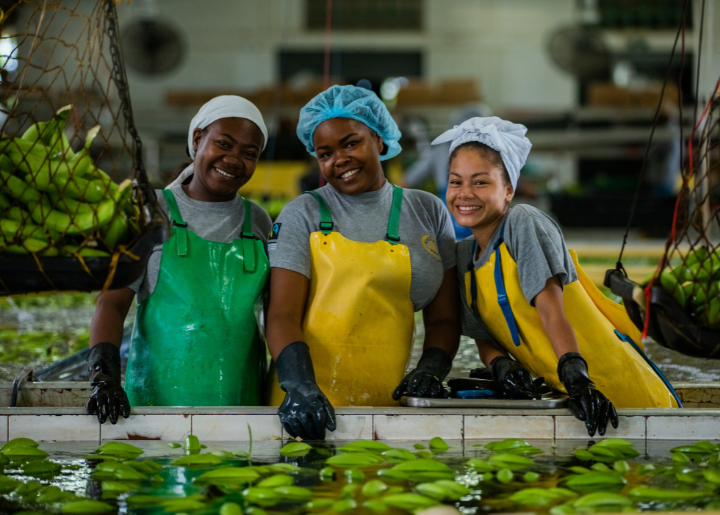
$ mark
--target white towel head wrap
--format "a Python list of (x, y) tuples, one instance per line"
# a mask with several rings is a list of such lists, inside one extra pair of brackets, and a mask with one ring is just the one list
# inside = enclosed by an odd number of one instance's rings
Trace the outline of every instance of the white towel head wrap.
[[(194, 159), (195, 155), (193, 148), (193, 136), (195, 129), (204, 129), (217, 120), (224, 118), (243, 118), (251, 121), (259, 128), (263, 135), (263, 145), (261, 150), (265, 149), (268, 139), (268, 132), (261, 113), (253, 103), (242, 97), (233, 95), (222, 95), (214, 98), (203, 105), (191, 121), (188, 133), (188, 150), (190, 157)], [(189, 165), (167, 188), (183, 182), (193, 173), (193, 166)]]
[(492, 148), (500, 153), (514, 190), (515, 190), (521, 169), (524, 165), (532, 145), (529, 139), (525, 135), (528, 129), (521, 124), (517, 124), (494, 117), (477, 117), (469, 119), (442, 134), (431, 143), (435, 145), (451, 141), (450, 153), (460, 145), (468, 142), (475, 141), (482, 143)]

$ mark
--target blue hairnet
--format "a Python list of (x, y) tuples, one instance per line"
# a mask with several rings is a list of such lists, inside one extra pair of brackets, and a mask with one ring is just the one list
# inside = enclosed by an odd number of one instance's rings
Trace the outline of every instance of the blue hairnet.
[(350, 85), (344, 86), (336, 85), (314, 97), (308, 104), (301, 109), (297, 130), (297, 135), (308, 151), (315, 157), (313, 134), (319, 124), (331, 118), (348, 118), (362, 122), (379, 135), (388, 149), (386, 154), (380, 156), (380, 160), (387, 160), (399, 154), (402, 149), (398, 142), (401, 136), (399, 129), (383, 102), (379, 99), (375, 93), (366, 89)]

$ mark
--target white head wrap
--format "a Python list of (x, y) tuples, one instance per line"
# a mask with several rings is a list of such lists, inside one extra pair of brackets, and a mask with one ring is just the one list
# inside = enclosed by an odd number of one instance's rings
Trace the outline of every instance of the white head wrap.
[[(222, 118), (243, 118), (255, 123), (263, 134), (263, 145), (261, 150), (265, 149), (268, 139), (268, 132), (261, 113), (253, 103), (242, 97), (233, 95), (222, 95), (214, 98), (203, 105), (191, 121), (188, 133), (188, 149), (190, 157), (194, 159), (195, 155), (193, 148), (193, 134), (196, 129), (204, 129), (212, 123)], [(192, 173), (194, 168), (191, 163), (166, 189), (181, 183)]]
[(431, 143), (434, 145), (452, 141), (450, 148), (450, 153), (461, 144), (473, 141), (482, 143), (492, 148), (500, 153), (514, 190), (515, 190), (521, 169), (524, 165), (532, 145), (526, 136), (527, 128), (520, 124), (515, 124), (497, 117), (492, 117), (477, 117), (469, 119), (442, 134)]

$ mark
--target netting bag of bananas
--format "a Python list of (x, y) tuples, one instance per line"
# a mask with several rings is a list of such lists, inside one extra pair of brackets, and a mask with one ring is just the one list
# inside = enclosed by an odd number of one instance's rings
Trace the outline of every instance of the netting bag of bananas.
[(2, 14), (0, 25), (0, 230), (0, 295), (46, 291), (115, 289), (125, 286), (140, 276), (153, 246), (164, 238), (168, 222), (159, 207), (143, 166), (141, 142), (135, 129), (119, 38), (119, 30), (114, 0), (55, 2), (24, 0)]
[[(687, 150), (687, 161), (681, 172), (682, 185), (676, 203), (672, 225), (665, 249), (656, 269), (639, 284), (634, 283), (622, 275), (619, 269), (608, 271), (605, 284), (616, 294), (620, 295), (627, 311), (637, 326), (661, 345), (690, 356), (720, 359), (720, 215), (718, 203), (720, 191), (720, 96), (715, 93), (702, 111), (688, 139), (683, 144)], [(719, 79), (715, 92), (720, 87)]]

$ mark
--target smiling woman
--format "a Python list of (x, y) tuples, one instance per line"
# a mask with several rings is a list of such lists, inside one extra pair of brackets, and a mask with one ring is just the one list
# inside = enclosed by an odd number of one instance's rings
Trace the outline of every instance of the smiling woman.
[(498, 388), (511, 398), (526, 399), (538, 398), (550, 390), (543, 383), (570, 396), (569, 407), (576, 417), (585, 422), (589, 435), (604, 435), (608, 422), (617, 429), (618, 419), (615, 406), (624, 408), (674, 407), (679, 405), (677, 395), (643, 353), (640, 335), (623, 308), (606, 298), (586, 277), (566, 245), (559, 227), (549, 216), (533, 207), (522, 205), (510, 206), (520, 172), (531, 147), (525, 127), (494, 117), (469, 119), (437, 138), (433, 144), (451, 141), (447, 201), (451, 213), (460, 225), (472, 229), (473, 237), (457, 243), (459, 270), (460, 293), (463, 300), (463, 334), (476, 339), (481, 360), (491, 370)]
[[(264, 294), (269, 271), (266, 244), (272, 221), (263, 209), (238, 195), (237, 191), (252, 177), (260, 154), (267, 140), (267, 132), (261, 114), (254, 105), (241, 97), (226, 96), (215, 98), (203, 106), (191, 122), (188, 134), (188, 150), (193, 161), (167, 189), (155, 193), (172, 222), (172, 234), (169, 240), (157, 246), (150, 257), (143, 277), (129, 287), (100, 294), (91, 330), (91, 351), (88, 359), (93, 395), (88, 405), (89, 413), (96, 412), (101, 423), (108, 417), (115, 424), (119, 414), (129, 416), (129, 406), (200, 406), (259, 405), (266, 366), (264, 347), (259, 337), (254, 312), (254, 303)], [(138, 306), (129, 357), (124, 391), (120, 385), (119, 349), (124, 319), (136, 294)]]
[[(270, 375), (270, 403), (279, 407), (278, 414), (289, 434), (307, 439), (324, 439), (325, 429), (335, 430), (334, 406), (395, 406), (402, 395), (441, 397), (445, 394), (442, 384), (459, 344), (459, 322), (455, 289), (454, 232), (447, 212), (440, 200), (426, 192), (402, 189), (387, 182), (380, 162), (400, 154), (400, 131), (384, 105), (373, 92), (352, 86), (334, 86), (311, 100), (301, 111), (297, 133), (309, 152), (315, 155), (327, 185), (289, 203), (276, 221), (270, 246), (272, 273), (268, 326), (268, 346), (275, 363)], [(426, 331), (423, 355), (417, 367), (406, 375), (412, 344), (415, 311), (422, 310)]]

